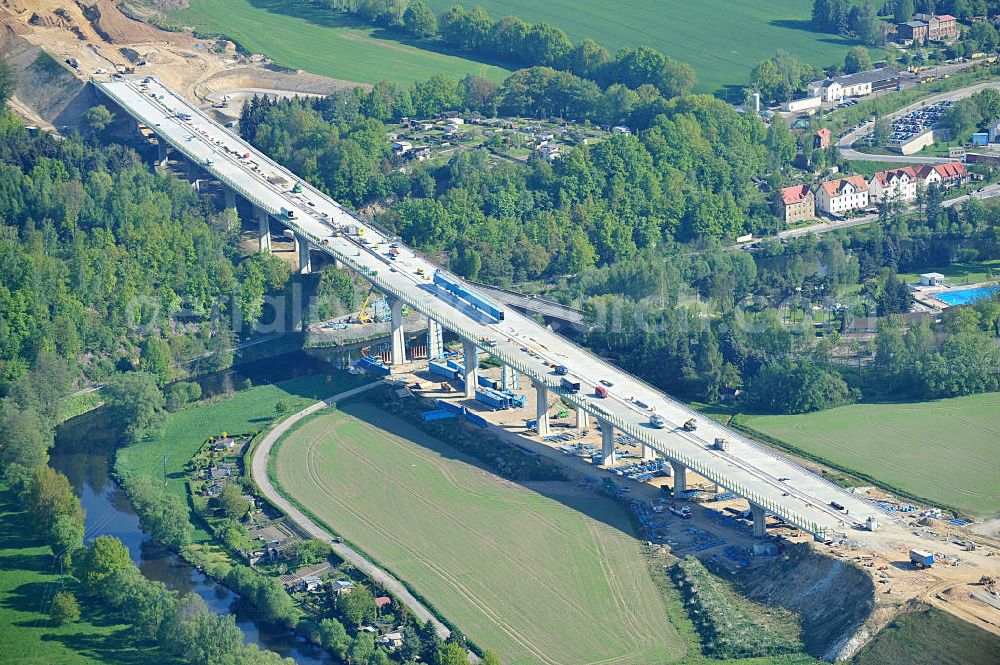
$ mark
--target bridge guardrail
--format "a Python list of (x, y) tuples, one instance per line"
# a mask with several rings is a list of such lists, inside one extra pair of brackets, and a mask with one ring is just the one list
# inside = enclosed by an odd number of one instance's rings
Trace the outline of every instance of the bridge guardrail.
[[(658, 440), (654, 440), (634, 424), (612, 414), (598, 414), (587, 401), (572, 397), (568, 400), (577, 403), (598, 418), (605, 419), (634, 438), (686, 466), (705, 478), (741, 495), (772, 513), (780, 516), (805, 531), (823, 538), (827, 530), (796, 512), (786, 509), (739, 483), (721, 481), (720, 476), (700, 462)], [(456, 320), (436, 312), (431, 313), (415, 303), (409, 303), (418, 311), (474, 343), (479, 348), (533, 380), (558, 391), (557, 386), (545, 375), (538, 376), (537, 371), (493, 345), (485, 348), (478, 336)], [(352, 257), (335, 250), (322, 239), (303, 229), (294, 221), (281, 216), (284, 223), (321, 250), (350, 266), (367, 280), (388, 294), (409, 302), (408, 298), (376, 271), (355, 261)], [(258, 196), (216, 169), (198, 163), (200, 158), (192, 153), (181, 143), (158, 133), (158, 137), (163, 139), (193, 162), (209, 171), (227, 186), (261, 209), (274, 216), (279, 216), (279, 212), (267, 204)], [(145, 121), (134, 113), (117, 93), (99, 84), (100, 89), (137, 120)], [(681, 411), (692, 416), (701, 415), (668, 397)], [(656, 394), (661, 392), (636, 376), (633, 380)], [(755, 448), (760, 448), (733, 431), (734, 438)], [(578, 347), (580, 351), (599, 361), (604, 362), (588, 350)], [(373, 228), (367, 221), (357, 220), (360, 224)], [(356, 219), (355, 215), (338, 205), (347, 214)], [(274, 164), (277, 169), (284, 170), (280, 165)], [(721, 425), (725, 432), (733, 432)]]

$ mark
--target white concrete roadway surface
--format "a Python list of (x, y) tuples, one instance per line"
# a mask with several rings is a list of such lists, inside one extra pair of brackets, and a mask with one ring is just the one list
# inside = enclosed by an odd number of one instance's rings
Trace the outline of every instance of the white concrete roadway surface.
[[(947, 158), (893, 155), (870, 154), (857, 151), (852, 147), (855, 140), (859, 137), (871, 131), (873, 123), (869, 121), (839, 140), (837, 144), (840, 155), (849, 160), (894, 162), (907, 163), (946, 163), (954, 160)], [(989, 81), (960, 89), (932, 96), (914, 103), (886, 116), (887, 120), (893, 120), (911, 111), (937, 102), (951, 100), (956, 101), (988, 88), (1000, 89), (1000, 81)]]
[[(415, 311), (432, 318), (531, 379), (556, 389), (560, 380), (551, 367), (565, 364), (585, 388), (580, 393), (564, 395), (567, 400), (634, 436), (664, 456), (680, 462), (707, 479), (762, 506), (808, 532), (827, 534), (857, 526), (878, 510), (871, 503), (828, 482), (779, 455), (698, 414), (684, 405), (508, 307), (501, 323), (454, 299), (438, 295), (430, 279), (437, 266), (400, 244), (401, 257), (390, 262), (382, 233), (303, 181), (301, 194), (290, 191), (297, 178), (154, 78), (130, 77), (94, 80), (95, 84), (128, 113), (229, 187), (311, 241), (314, 246), (345, 263), (387, 294), (405, 300)], [(601, 379), (613, 384), (608, 399), (597, 399), (593, 391)], [(653, 410), (668, 422), (663, 430), (648, 426)], [(697, 431), (685, 432), (680, 426), (693, 416), (699, 420)], [(715, 438), (725, 438), (731, 444), (726, 452), (714, 449)], [(348, 235), (348, 226), (364, 228), (364, 235)], [(634, 396), (649, 405), (645, 409), (629, 399)], [(839, 511), (830, 505), (833, 500), (845, 508)], [(189, 114), (189, 120), (178, 117), (178, 112)]]
[(280, 494), (273, 486), (268, 476), (267, 469), (272, 447), (289, 429), (302, 419), (333, 404), (378, 386), (380, 382), (376, 381), (338, 394), (310, 406), (288, 417), (266, 435), (251, 453), (250, 476), (264, 496), (283, 511), (303, 531), (313, 538), (330, 543), (336, 554), (360, 570), (369, 578), (377, 582), (406, 605), (421, 622), (431, 621), (437, 633), (444, 639), (450, 634), (449, 629), (436, 619), (426, 606), (414, 597), (401, 582), (384, 570), (377, 566), (351, 547), (343, 543), (333, 542), (333, 535), (314, 522)]

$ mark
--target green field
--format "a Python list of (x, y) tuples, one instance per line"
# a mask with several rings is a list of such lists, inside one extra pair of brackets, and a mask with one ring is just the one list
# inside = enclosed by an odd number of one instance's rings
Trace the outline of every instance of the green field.
[(167, 491), (186, 498), (184, 466), (198, 450), (207, 437), (225, 432), (244, 433), (268, 427), (277, 414), (275, 407), (278, 401), (284, 401), (288, 407), (287, 413), (294, 413), (317, 401), (364, 383), (365, 379), (343, 372), (319, 374), (273, 384), (260, 385), (231, 395), (191, 406), (168, 416), (164, 428), (158, 436), (118, 450), (116, 458), (116, 471), (162, 477), (165, 455), (168, 475)]
[(497, 649), (506, 664), (549, 663), (667, 663), (685, 656), (685, 640), (672, 625), (624, 511), (617, 504), (564, 482), (533, 484), (530, 489), (500, 479), (469, 463), (453, 450), (367, 402), (343, 404), (342, 410), (329, 409), (301, 424), (282, 440), (272, 470), (278, 485), (305, 508), (408, 583), (481, 647)]
[[(810, 31), (812, 0), (702, 0), (698, 2), (683, 0), (632, 0), (612, 3), (595, 0), (482, 0), (474, 3), (484, 6), (495, 19), (505, 15), (515, 15), (530, 21), (545, 21), (566, 31), (573, 41), (592, 37), (613, 52), (625, 46), (648, 45), (691, 65), (697, 73), (699, 92), (713, 92), (725, 86), (747, 82), (753, 65), (782, 49), (813, 65), (828, 66), (841, 61), (852, 44), (834, 35)], [(428, 0), (428, 4), (438, 12), (454, 4), (453, 0)]]
[(1000, 637), (932, 607), (921, 610), (903, 613), (879, 633), (851, 662), (855, 665), (909, 665), (916, 662), (940, 665), (995, 665), (1000, 649)]
[(180, 664), (152, 644), (137, 637), (133, 628), (98, 607), (81, 601), (81, 621), (64, 626), (53, 626), (48, 617), (48, 607), (54, 594), (62, 588), (75, 590), (75, 584), (70, 580), (64, 588), (52, 568), (51, 550), (36, 537), (29, 516), (21, 510), (16, 495), (0, 485), (0, 663), (24, 665), (98, 665), (139, 665), (145, 663)]
[(418, 48), (400, 41), (401, 35), (395, 33), (383, 39), (384, 30), (363, 25), (352, 17), (316, 7), (302, 0), (191, 0), (189, 9), (169, 12), (173, 18), (204, 33), (225, 35), (249, 52), (266, 54), (278, 64), (352, 82), (374, 83), (384, 80), (405, 83), (428, 78), (441, 72), (459, 79), (470, 72), (500, 81), (507, 75), (506, 70), (451, 54)]
[(976, 515), (991, 515), (1000, 511), (1000, 459), (997, 455), (997, 441), (1000, 436), (1000, 393), (984, 394), (926, 402), (852, 405), (810, 414), (787, 416), (740, 416), (741, 422), (753, 429), (847, 470), (863, 474), (914, 495)]
[[(950, 283), (963, 285), (983, 282), (1000, 278), (1000, 259), (982, 261), (968, 262), (955, 262), (945, 266), (931, 267), (921, 272), (938, 272), (944, 275)], [(908, 283), (919, 283), (919, 273), (900, 273), (899, 277), (903, 279)]]

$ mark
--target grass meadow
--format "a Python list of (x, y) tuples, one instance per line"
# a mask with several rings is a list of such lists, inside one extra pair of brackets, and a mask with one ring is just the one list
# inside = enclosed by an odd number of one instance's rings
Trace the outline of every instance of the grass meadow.
[(445, 74), (458, 79), (471, 72), (500, 82), (506, 75), (508, 70), (465, 58), (457, 54), (428, 50), (404, 42), (402, 33), (389, 33), (344, 14), (335, 13), (300, 0), (191, 0), (189, 8), (170, 12), (172, 18), (203, 33), (224, 35), (237, 43), (246, 51), (265, 54), (280, 65), (348, 81), (373, 84), (383, 80), (402, 83), (426, 79), (436, 74)]
[(1000, 459), (997, 455), (997, 441), (1000, 436), (1000, 393), (983, 394), (924, 402), (857, 404), (810, 414), (785, 416), (739, 416), (743, 425), (851, 472), (862, 474), (918, 497), (956, 508), (972, 515), (992, 515), (1000, 511)]
[(300, 424), (280, 442), (280, 452), (272, 460), (272, 474), (284, 492), (333, 529), (403, 579), (480, 646), (499, 650), (505, 663), (673, 663), (686, 656), (686, 641), (670, 621), (624, 510), (615, 503), (564, 482), (517, 485), (487, 473), (445, 445), (364, 401), (328, 409)]

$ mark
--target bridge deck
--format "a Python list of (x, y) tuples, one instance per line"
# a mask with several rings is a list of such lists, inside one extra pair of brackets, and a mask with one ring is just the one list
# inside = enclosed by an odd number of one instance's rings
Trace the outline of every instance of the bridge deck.
[[(318, 249), (335, 257), (389, 295), (395, 296), (524, 374), (555, 389), (559, 382), (551, 367), (557, 364), (570, 367), (570, 375), (583, 383), (584, 391), (564, 398), (634, 436), (666, 457), (680, 462), (698, 474), (746, 498), (814, 535), (859, 524), (868, 516), (877, 512), (873, 505), (695, 412), (684, 405), (509, 308), (502, 323), (496, 324), (470, 309), (463, 310), (437, 296), (429, 280), (437, 266), (401, 245), (401, 258), (390, 262), (385, 253), (384, 235), (305, 182), (301, 194), (290, 192), (298, 178), (155, 79), (130, 77), (94, 80), (96, 86), (142, 124), (222, 182), (311, 241)], [(669, 423), (665, 430), (649, 427), (650, 410), (641, 408), (628, 398), (634, 396), (649, 405)], [(335, 232), (349, 225), (364, 228), (371, 245)], [(607, 399), (597, 399), (592, 389), (603, 379), (614, 384)], [(699, 425), (695, 432), (685, 432), (679, 427), (691, 417), (698, 417)], [(718, 436), (730, 441), (730, 449), (722, 453), (711, 447)], [(847, 508), (847, 514), (828, 506), (834, 500)], [(295, 218), (290, 220), (284, 210), (294, 210)], [(178, 112), (191, 116), (187, 120), (177, 116)]]

